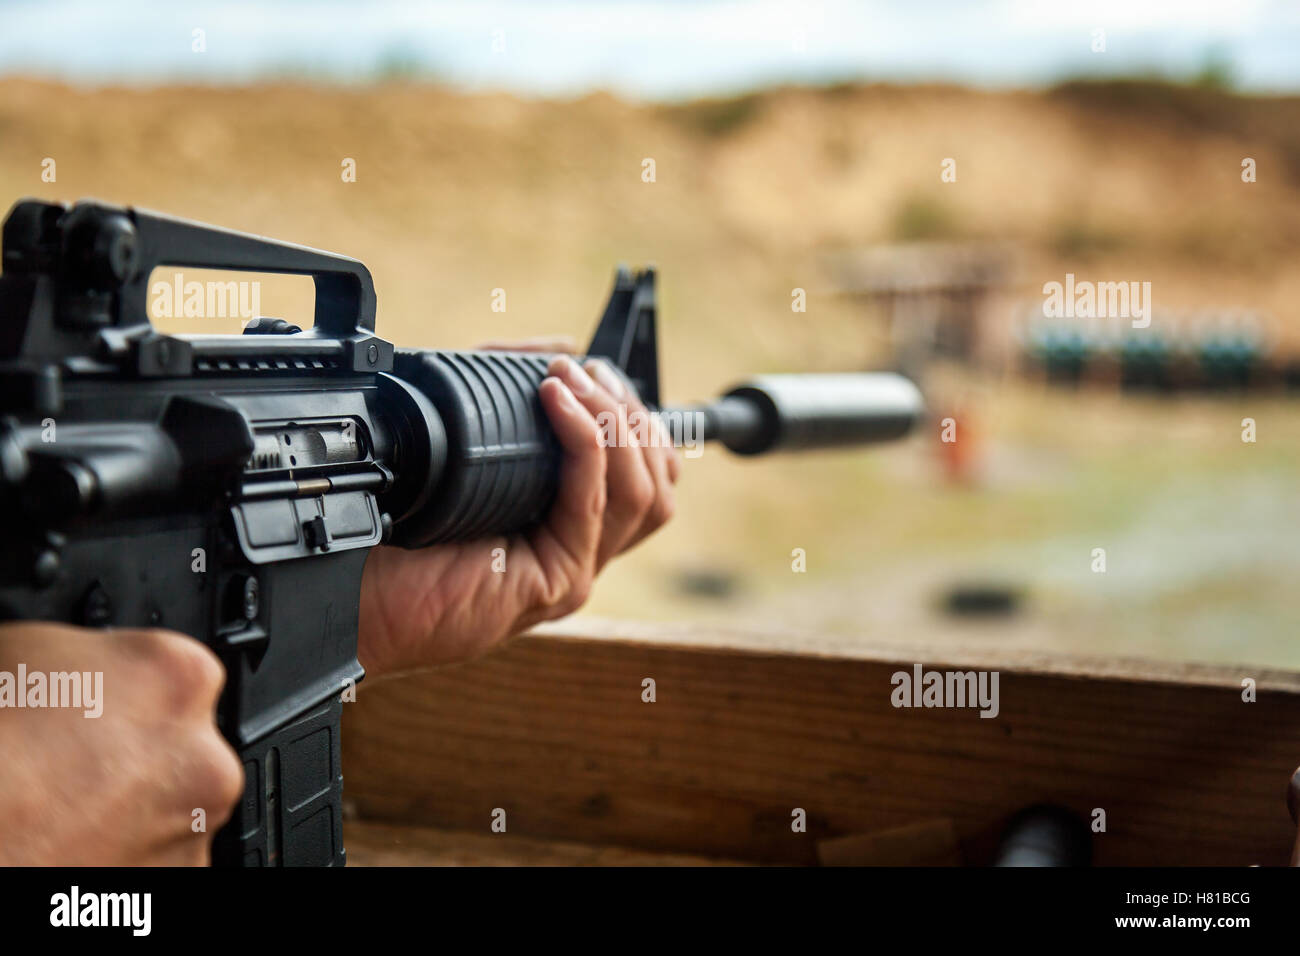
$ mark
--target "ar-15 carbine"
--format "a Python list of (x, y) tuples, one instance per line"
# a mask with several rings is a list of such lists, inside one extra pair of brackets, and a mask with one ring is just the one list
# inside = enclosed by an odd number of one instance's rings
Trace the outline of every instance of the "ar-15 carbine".
[[(197, 637), (220, 656), (228, 672), (217, 721), (243, 762), (247, 789), (231, 820), (214, 838), (217, 864), (343, 864), (340, 751), (341, 695), (364, 675), (356, 657), (360, 582), (368, 549), (385, 541), (408, 548), (519, 531), (546, 513), (557, 486), (559, 450), (537, 395), (550, 356), (527, 353), (399, 350), (375, 335), (376, 296), (369, 270), (355, 259), (138, 210), (90, 202), (64, 205), (27, 199), (14, 206), (3, 227), (3, 273), (0, 284), (0, 497), (7, 518), (0, 536), (0, 616), (106, 627), (162, 626)], [(906, 434), (921, 412), (921, 398), (911, 382), (891, 374), (771, 376), (733, 390), (716, 402), (686, 410), (699, 425), (698, 440), (717, 440), (741, 455), (887, 440)], [(314, 326), (306, 331), (279, 319), (256, 318), (240, 335), (165, 336), (151, 327), (146, 310), (150, 273), (163, 265), (309, 275), (316, 285)], [(614, 364), (652, 410), (658, 406), (654, 272), (620, 272), (588, 353)]]

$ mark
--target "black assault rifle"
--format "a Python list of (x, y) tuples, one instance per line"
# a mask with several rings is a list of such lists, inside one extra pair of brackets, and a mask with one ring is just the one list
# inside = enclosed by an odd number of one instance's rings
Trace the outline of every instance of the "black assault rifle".
[[(0, 533), (0, 617), (107, 627), (163, 626), (199, 638), (222, 658), (229, 678), (218, 708), (219, 727), (240, 755), (246, 777), (245, 796), (214, 841), (213, 862), (240, 865), (343, 864), (340, 751), (341, 692), (364, 676), (356, 658), (360, 583), (368, 550), (382, 541), (409, 548), (519, 531), (547, 512), (556, 488), (560, 450), (536, 395), (550, 356), (507, 352), (398, 350), (375, 334), (376, 296), (370, 272), (355, 259), (135, 209), (84, 201), (73, 206), (27, 199), (15, 205), (4, 224), (0, 309), (0, 499), (7, 519)], [(740, 454), (858, 444), (902, 437), (921, 415), (921, 398), (911, 382), (891, 374), (768, 376), (734, 389), (712, 404), (661, 412), (694, 423), (694, 440), (716, 440)], [(150, 273), (163, 265), (312, 276), (315, 288), (314, 326), (304, 330), (282, 319), (256, 318), (238, 335), (165, 335), (151, 327), (146, 310)], [(621, 270), (588, 352), (615, 366), (651, 409), (659, 408), (654, 273)]]

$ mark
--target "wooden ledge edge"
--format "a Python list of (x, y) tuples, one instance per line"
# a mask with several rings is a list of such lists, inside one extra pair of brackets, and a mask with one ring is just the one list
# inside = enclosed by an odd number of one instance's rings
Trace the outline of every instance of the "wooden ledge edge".
[(892, 664), (907, 669), (919, 663), (926, 669), (994, 670), (1051, 677), (1205, 686), (1241, 690), (1243, 678), (1254, 679), (1256, 690), (1300, 695), (1300, 672), (1258, 666), (1166, 661), (1135, 657), (1102, 657), (1022, 648), (998, 648), (982, 642), (978, 646), (953, 643), (908, 643), (867, 638), (855, 639), (780, 628), (729, 628), (712, 624), (618, 620), (579, 616), (539, 625), (516, 640), (589, 641), (685, 651), (743, 654), (747, 656), (819, 658)]

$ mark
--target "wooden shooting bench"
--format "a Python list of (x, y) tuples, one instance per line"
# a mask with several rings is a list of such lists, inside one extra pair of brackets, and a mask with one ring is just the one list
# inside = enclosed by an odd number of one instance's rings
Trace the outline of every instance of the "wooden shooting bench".
[[(1088, 659), (974, 647), (852, 643), (793, 633), (734, 633), (697, 626), (615, 623), (578, 618), (540, 628), (480, 661), (419, 675), (361, 684), (343, 720), (349, 862), (354, 865), (505, 864), (988, 864), (1009, 818), (1031, 804), (1063, 805), (1090, 822), (1104, 809), (1105, 831), (1092, 834), (1097, 865), (1284, 865), (1296, 836), (1284, 803), (1288, 778), (1300, 758), (1300, 674), (1259, 669)], [(891, 676), (920, 662), (928, 669), (999, 671), (1000, 714), (985, 720), (974, 709), (893, 707)], [(1255, 680), (1256, 701), (1243, 702), (1243, 678)], [(654, 702), (643, 701), (645, 678), (654, 680)], [(797, 808), (805, 811), (806, 831), (792, 828)], [(491, 826), (504, 810), (505, 833)]]

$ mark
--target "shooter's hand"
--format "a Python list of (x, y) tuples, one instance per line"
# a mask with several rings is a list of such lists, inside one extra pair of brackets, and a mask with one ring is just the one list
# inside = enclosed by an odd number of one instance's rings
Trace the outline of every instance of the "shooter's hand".
[[(604, 412), (616, 416), (622, 404), (629, 419), (647, 409), (610, 369), (598, 360), (587, 361), (585, 368), (566, 356), (552, 360), (539, 397), (564, 452), (557, 498), (545, 522), (525, 534), (438, 545), (416, 551), (378, 546), (368, 557), (362, 584), (358, 658), (372, 676), (470, 659), (539, 622), (567, 615), (584, 604), (596, 574), (611, 558), (639, 542), (671, 518), (680, 461), (657, 421), (643, 435), (628, 427), (623, 444), (604, 442), (596, 419)], [(555, 351), (554, 343), (533, 342), (511, 348)]]
[[(0, 750), (5, 764), (0, 776), (0, 865), (206, 865), (214, 832), (226, 821), (244, 788), (240, 761), (216, 729), (214, 711), (225, 673), (217, 657), (195, 639), (163, 630), (92, 630), (40, 622), (0, 624), (0, 669), (27, 706), (0, 708)], [(20, 688), (15, 680), (20, 670), (28, 675)], [(78, 681), (79, 701), (72, 694), (72, 681)], [(46, 691), (37, 693), (37, 673)]]

